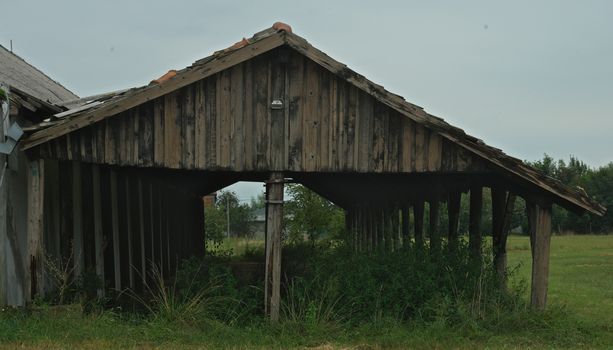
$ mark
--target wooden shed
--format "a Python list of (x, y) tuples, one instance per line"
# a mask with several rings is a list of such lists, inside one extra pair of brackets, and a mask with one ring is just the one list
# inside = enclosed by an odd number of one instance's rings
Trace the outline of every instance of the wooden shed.
[[(451, 246), (458, 240), (458, 223), (461, 193), (470, 192), (470, 243), (477, 251), (481, 246), (482, 187), (492, 188), (494, 255), (500, 267), (506, 263), (505, 217), (517, 194), (526, 200), (532, 230), (532, 304), (542, 309), (546, 302), (551, 216), (551, 205), (555, 203), (577, 213), (588, 211), (602, 216), (605, 209), (579, 190), (565, 186), (416, 106), (369, 80), (326, 55), (295, 34), (282, 22), (178, 71), (171, 71), (149, 85), (80, 101), (73, 109), (53, 116), (51, 120), (32, 131), (22, 143), (29, 156), (28, 200), (29, 298), (46, 290), (41, 262), (50, 240), (73, 252), (78, 270), (95, 269), (113, 288), (138, 287), (140, 276), (145, 276), (149, 260), (171, 272), (183, 256), (204, 253), (203, 209), (201, 197), (239, 180), (267, 182), (266, 257), (266, 306), (273, 319), (279, 316), (280, 254), (284, 182), (289, 179), (303, 184), (345, 209), (349, 238), (356, 250), (397, 249), (410, 239), (423, 243), (424, 205), (430, 206), (430, 246), (435, 250), (445, 236)], [(449, 225), (445, 235), (440, 234), (436, 226), (440, 202), (447, 202)], [(395, 231), (399, 222), (405, 222), (411, 209), (416, 221), (411, 239), (407, 224)], [(48, 167), (49, 160), (58, 161), (58, 167)]]

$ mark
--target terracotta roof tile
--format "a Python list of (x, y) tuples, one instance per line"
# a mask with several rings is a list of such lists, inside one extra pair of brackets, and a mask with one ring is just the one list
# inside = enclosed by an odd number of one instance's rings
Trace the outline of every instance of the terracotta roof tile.
[(169, 71), (160, 77), (151, 81), (150, 84), (161, 84), (167, 81), (177, 75), (177, 71), (175, 70), (169, 70)]

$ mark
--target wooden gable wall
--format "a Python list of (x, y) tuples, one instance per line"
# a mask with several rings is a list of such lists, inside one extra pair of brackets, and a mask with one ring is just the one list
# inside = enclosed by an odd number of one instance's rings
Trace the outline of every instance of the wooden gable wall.
[[(38, 146), (41, 157), (129, 166), (208, 170), (259, 171), (408, 173), (419, 172), (480, 172), (488, 170), (484, 161), (379, 102), (365, 92), (348, 83), (292, 49), (281, 47), (156, 99)], [(271, 101), (281, 98), (284, 109), (271, 109)]]

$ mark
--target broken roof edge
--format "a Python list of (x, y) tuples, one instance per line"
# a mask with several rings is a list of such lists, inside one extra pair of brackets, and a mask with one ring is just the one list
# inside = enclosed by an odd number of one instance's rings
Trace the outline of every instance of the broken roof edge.
[(82, 112), (68, 113), (70, 117), (44, 129), (35, 132), (22, 141), (22, 149), (26, 150), (83, 127), (117, 114), (214, 74), (281, 46), (286, 45), (299, 52), (329, 71), (369, 94), (378, 101), (436, 132), (501, 169), (530, 183), (557, 197), (564, 207), (574, 206), (575, 211), (585, 210), (603, 216), (607, 209), (582, 193), (544, 175), (516, 158), (509, 156), (499, 149), (489, 146), (479, 139), (467, 134), (463, 130), (452, 125), (440, 118), (427, 113), (422, 108), (407, 101), (402, 97), (386, 90), (383, 86), (376, 84), (313, 46), (305, 39), (287, 30), (278, 30), (274, 28), (268, 28), (255, 34), (250, 39), (244, 39), (225, 49), (217, 51), (168, 77), (141, 87), (134, 88)]

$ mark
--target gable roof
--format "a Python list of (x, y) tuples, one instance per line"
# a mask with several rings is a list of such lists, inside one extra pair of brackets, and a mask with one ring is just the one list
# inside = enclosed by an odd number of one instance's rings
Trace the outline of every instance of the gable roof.
[(304, 39), (292, 33), (290, 27), (276, 22), (273, 27), (257, 33), (227, 48), (195, 62), (190, 66), (178, 71), (171, 71), (148, 85), (90, 99), (73, 109), (56, 115), (49, 124), (39, 126), (44, 129), (35, 132), (22, 142), (22, 149), (31, 148), (68, 133), (107, 118), (217, 73), (242, 62), (281, 46), (286, 45), (306, 56), (326, 69), (374, 97), (378, 101), (390, 107), (414, 121), (427, 127), (449, 140), (486, 160), (503, 173), (509, 175), (525, 184), (535, 186), (551, 195), (553, 201), (569, 209), (579, 212), (586, 210), (602, 216), (607, 209), (591, 199), (580, 189), (571, 188), (525, 164), (520, 160), (507, 155), (499, 149), (487, 145), (481, 140), (467, 134), (463, 130), (449, 124), (442, 119), (427, 113), (420, 107), (406, 101), (400, 96), (388, 91), (312, 46)]
[(20, 57), (0, 45), (0, 82), (9, 85), (10, 87), (44, 102), (57, 105), (69, 100), (77, 99), (79, 97), (73, 93), (38, 69), (30, 64)]

